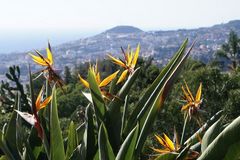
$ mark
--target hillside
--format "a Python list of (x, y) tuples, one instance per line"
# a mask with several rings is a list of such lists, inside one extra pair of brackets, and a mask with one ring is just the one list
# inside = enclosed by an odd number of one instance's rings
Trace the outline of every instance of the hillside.
[(132, 26), (117, 26), (115, 27), (114, 27), (110, 29), (105, 31), (104, 33), (119, 33), (119, 34), (123, 33), (124, 34), (135, 33), (144, 32), (140, 29)]
[[(240, 34), (240, 20), (236, 20), (225, 24), (220, 24), (209, 27), (188, 30), (184, 29), (165, 31), (143, 31), (137, 28), (129, 26), (119, 26), (115, 27), (95, 36), (68, 43), (55, 47), (56, 54), (60, 54), (62, 58), (71, 59), (71, 57), (78, 58), (77, 63), (83, 59), (85, 60), (97, 58), (103, 58), (106, 53), (111, 53), (117, 55), (120, 51), (120, 46), (126, 48), (128, 44), (135, 48), (138, 43), (142, 44), (141, 45), (141, 52), (142, 56), (154, 56), (157, 63), (165, 64), (166, 62), (172, 55), (183, 41), (185, 38), (189, 38), (190, 43), (191, 42), (196, 39), (197, 42), (192, 53), (192, 57), (203, 61), (208, 62), (213, 57), (213, 53), (220, 47), (220, 45), (226, 41), (230, 30), (233, 30)], [(70, 65), (74, 61), (69, 61), (68, 64)]]
[[(66, 65), (72, 67), (77, 64), (82, 63), (91, 59), (99, 59), (106, 58), (105, 54), (110, 53), (114, 55), (120, 56), (120, 47), (126, 48), (129, 44), (134, 48), (139, 42), (141, 45), (141, 55), (145, 57), (149, 56), (153, 56), (156, 63), (163, 65), (165, 64), (183, 41), (185, 38), (189, 38), (190, 44), (195, 38), (197, 42), (192, 52), (191, 56), (196, 59), (202, 60), (203, 62), (207, 62), (212, 59), (214, 53), (220, 46), (220, 45), (226, 41), (230, 30), (235, 30), (240, 36), (240, 20), (235, 20), (225, 24), (220, 24), (210, 27), (206, 27), (194, 29), (184, 29), (164, 31), (143, 31), (135, 27), (129, 26), (119, 26), (112, 28), (92, 37), (81, 39), (53, 47), (53, 52), (56, 64), (56, 67), (62, 69)], [(31, 58), (25, 53), (15, 53), (7, 55), (0, 55), (1, 64), (0, 65), (0, 76), (4, 73), (9, 65), (21, 65), (24, 69)]]

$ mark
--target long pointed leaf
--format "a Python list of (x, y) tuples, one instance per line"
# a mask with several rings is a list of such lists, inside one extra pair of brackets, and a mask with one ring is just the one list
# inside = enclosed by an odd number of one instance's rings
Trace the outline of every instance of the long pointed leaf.
[(207, 147), (218, 135), (222, 130), (222, 126), (221, 128), (222, 125), (221, 120), (223, 119), (220, 119), (216, 122), (207, 130), (202, 139), (201, 148), (201, 152), (205, 152), (204, 151)]
[[(17, 137), (16, 123), (17, 113), (15, 112), (13, 112), (10, 120), (8, 124), (7, 123), (7, 127), (5, 135), (4, 134), (6, 142), (8, 147), (12, 154), (15, 158), (15, 159), (19, 159), (20, 160), (21, 158), (21, 157), (18, 152), (17, 146), (17, 142), (16, 135)], [(16, 109), (18, 104), (20, 100), (20, 98), (17, 94), (16, 97), (15, 102), (15, 106), (14, 108)]]
[(58, 115), (57, 103), (56, 94), (56, 89), (54, 85), (53, 89), (53, 93), (51, 105), (50, 118), (50, 155), (51, 159), (61, 160), (65, 160), (65, 154), (63, 140), (62, 136), (62, 132), (60, 126)]
[(106, 109), (104, 101), (99, 87), (97, 83), (95, 75), (91, 69), (90, 69), (88, 73), (88, 80), (90, 87), (91, 95), (94, 108), (95, 113), (97, 118), (99, 118), (98, 122), (98, 124), (101, 119), (101, 121), (105, 121), (104, 120)]
[(84, 142), (86, 150), (86, 159), (91, 159), (89, 160), (93, 159), (94, 156), (97, 150), (97, 144), (96, 140), (97, 142), (95, 135), (95, 129), (94, 122), (93, 111), (90, 105), (88, 105), (86, 109), (85, 118), (86, 118), (85, 127), (84, 138)]
[(124, 131), (125, 137), (137, 122), (137, 118), (140, 113), (141, 112), (145, 112), (150, 108), (145, 107), (143, 110), (143, 106), (148, 102), (148, 106), (149, 106), (153, 103), (154, 99), (155, 98), (149, 99), (151, 97), (156, 97), (159, 92), (161, 88), (159, 87), (157, 88), (158, 85), (164, 81), (164, 77), (168, 77), (166, 75), (172, 71), (180, 61), (184, 55), (185, 49), (187, 45), (188, 40), (185, 40), (184, 42), (178, 51), (172, 59), (162, 71), (155, 80), (152, 84), (147, 90), (144, 94), (139, 100), (139, 101), (134, 108), (134, 109), (130, 117), (129, 118), (128, 123)]
[(86, 153), (86, 149), (84, 144), (80, 144), (80, 146), (79, 144), (73, 152), (70, 158), (68, 159), (71, 160), (85, 160), (86, 158), (85, 159)]
[(25, 145), (26, 145), (26, 160), (37, 160), (40, 153), (43, 149), (42, 141), (41, 140), (38, 136), (37, 129), (36, 131), (35, 127), (32, 127), (31, 130), (30, 134)]
[(214, 116), (213, 116), (197, 131), (189, 138), (184, 142), (184, 146), (185, 145), (189, 143), (192, 143), (193, 144), (199, 141), (198, 140), (199, 135), (201, 137), (206, 130), (213, 124), (222, 116), (223, 110), (218, 111)]
[(233, 144), (233, 146), (232, 144), (228, 150), (228, 153), (227, 151), (225, 158), (224, 156), (224, 160), (239, 160), (240, 158), (240, 149), (239, 151), (240, 145), (240, 140), (239, 142)]
[(66, 153), (66, 160), (70, 159), (69, 158), (72, 154), (74, 150), (77, 146), (78, 144), (77, 139), (77, 135), (75, 126), (73, 122), (71, 120), (70, 126), (69, 124), (68, 135), (68, 141)]
[(99, 130), (98, 140), (99, 150), (99, 157), (100, 155), (99, 159), (102, 160), (115, 160), (115, 158), (112, 148), (108, 139), (108, 136), (107, 131), (103, 123), (102, 123)]
[(108, 108), (109, 108), (108, 112), (107, 113), (107, 119), (106, 126), (109, 132), (110, 130), (111, 132), (110, 136), (109, 134), (109, 139), (111, 143), (115, 153), (117, 152), (120, 146), (120, 142), (121, 136), (120, 137), (121, 131), (122, 122), (121, 111), (121, 107), (123, 106), (125, 98), (129, 92), (131, 87), (135, 81), (138, 76), (139, 72), (140, 72), (140, 68), (137, 68), (134, 72), (128, 79), (118, 93), (116, 97), (110, 103)]
[(129, 160), (129, 159), (133, 160), (134, 159), (133, 155), (134, 157), (135, 146), (137, 141), (139, 130), (139, 125), (137, 125), (129, 134), (126, 138), (121, 147), (119, 150), (118, 154), (117, 155), (116, 160)]
[(127, 122), (126, 119), (127, 121), (127, 116), (128, 104), (129, 100), (128, 102), (128, 96), (126, 96), (124, 105), (123, 109), (122, 118), (122, 122), (121, 126), (122, 124), (121, 129), (121, 138), (124, 138), (122, 136), (123, 132), (123, 128), (124, 129)]
[(83, 123), (75, 130), (77, 131), (77, 135), (78, 143), (81, 143), (84, 137), (85, 125), (85, 123)]
[(178, 153), (177, 153), (169, 152), (171, 153), (162, 154), (160, 155), (156, 158), (153, 160), (176, 160), (176, 158), (178, 155)]
[(160, 82), (155, 89), (153, 93), (149, 98), (147, 102), (143, 107), (143, 108), (137, 117), (140, 125), (140, 130), (141, 130), (136, 148), (136, 154), (139, 154), (141, 151), (148, 134), (148, 133), (155, 118), (158, 112), (159, 112), (163, 105), (164, 101), (171, 86), (175, 77), (176, 77), (184, 63), (190, 52), (193, 46), (193, 44), (188, 51), (181, 59), (175, 67), (169, 69), (169, 71), (164, 75), (162, 80)]
[(240, 131), (240, 116), (237, 118), (222, 131), (214, 140), (206, 149), (201, 155), (198, 159), (199, 160), (212, 160), (223, 159), (229, 151), (230, 151), (232, 146), (240, 142), (239, 129)]
[(2, 131), (0, 131), (0, 147), (1, 149), (9, 160), (15, 160), (14, 157), (14, 156), (9, 149), (6, 143), (6, 141), (4, 135)]

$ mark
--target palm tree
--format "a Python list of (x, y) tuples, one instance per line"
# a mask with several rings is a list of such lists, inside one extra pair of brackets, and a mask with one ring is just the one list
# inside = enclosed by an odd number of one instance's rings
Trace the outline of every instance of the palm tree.
[(240, 53), (240, 40), (235, 32), (231, 30), (229, 35), (228, 42), (222, 45), (220, 49), (216, 52), (216, 56), (219, 58), (222, 58), (224, 60), (231, 63), (228, 66), (231, 70), (236, 71), (239, 65)]

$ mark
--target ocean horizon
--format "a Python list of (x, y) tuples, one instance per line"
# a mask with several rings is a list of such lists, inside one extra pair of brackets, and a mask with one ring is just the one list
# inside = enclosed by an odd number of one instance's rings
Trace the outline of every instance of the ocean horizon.
[(45, 48), (49, 40), (52, 45), (53, 46), (72, 41), (87, 37), (92, 36), (99, 33), (96, 31), (93, 32), (75, 31), (70, 32), (66, 31), (55, 31), (51, 32), (47, 31), (13, 31), (15, 32), (9, 31), (5, 31), (7, 32), (0, 31), (0, 54), (7, 54), (21, 52), (26, 52), (35, 49)]

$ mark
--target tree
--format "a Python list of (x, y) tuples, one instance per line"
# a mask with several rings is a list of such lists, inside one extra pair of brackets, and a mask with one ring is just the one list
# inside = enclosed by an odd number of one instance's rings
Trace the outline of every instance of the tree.
[(67, 66), (65, 66), (64, 69), (64, 81), (67, 85), (68, 84), (72, 82), (72, 76), (70, 70), (71, 69)]
[(217, 57), (222, 59), (223, 60), (228, 63), (230, 63), (231, 64), (227, 66), (231, 69), (231, 70), (236, 71), (239, 65), (240, 51), (240, 39), (239, 39), (237, 34), (233, 31), (230, 31), (229, 38), (228, 37), (228, 42), (222, 45), (220, 50), (217, 51), (216, 54)]

